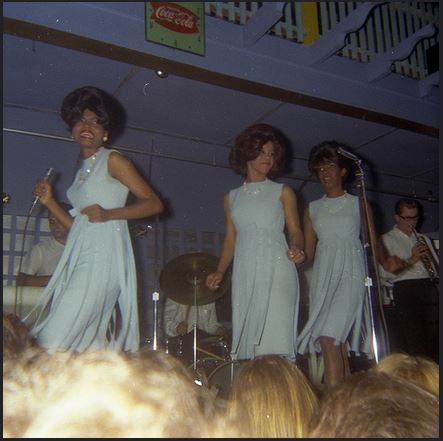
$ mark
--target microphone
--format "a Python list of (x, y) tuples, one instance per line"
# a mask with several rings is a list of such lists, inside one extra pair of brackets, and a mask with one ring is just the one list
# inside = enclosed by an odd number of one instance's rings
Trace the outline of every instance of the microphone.
[(338, 154), (339, 154), (345, 157), (354, 161), (361, 162), (361, 159), (360, 159), (355, 155), (344, 149), (340, 147), (339, 146), (337, 150)]
[[(40, 198), (41, 197), (37, 196), (34, 199), (34, 200), (29, 211), (29, 216), (33, 210), (38, 203)], [(54, 168), (50, 167), (52, 168), (48, 168), (44, 177), (45, 177), (49, 178), (53, 173), (54, 172)]]

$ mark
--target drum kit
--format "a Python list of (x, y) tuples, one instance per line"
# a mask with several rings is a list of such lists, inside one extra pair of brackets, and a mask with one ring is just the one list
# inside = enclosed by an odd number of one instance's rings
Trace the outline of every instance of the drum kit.
[[(198, 313), (196, 313), (193, 325), (193, 332), (184, 336), (164, 338), (158, 346), (180, 359), (186, 363), (192, 362), (189, 366), (195, 376), (197, 384), (204, 384), (209, 386), (213, 377), (212, 385), (216, 387), (222, 397), (226, 398), (228, 388), (233, 378), (234, 368), (238, 363), (232, 362), (228, 342), (222, 337), (212, 336), (198, 329)], [(206, 286), (206, 277), (211, 273), (216, 271), (218, 260), (216, 256), (201, 252), (195, 252), (178, 256), (166, 264), (160, 275), (160, 288), (165, 295), (177, 303), (190, 307), (194, 306), (197, 310), (199, 306), (211, 303), (222, 297), (228, 291), (230, 284), (230, 277), (225, 277), (217, 290), (213, 291)], [(153, 349), (157, 349), (157, 342), (154, 341)], [(154, 336), (158, 335), (157, 329), (154, 329)], [(156, 320), (154, 320), (154, 328), (156, 328)]]

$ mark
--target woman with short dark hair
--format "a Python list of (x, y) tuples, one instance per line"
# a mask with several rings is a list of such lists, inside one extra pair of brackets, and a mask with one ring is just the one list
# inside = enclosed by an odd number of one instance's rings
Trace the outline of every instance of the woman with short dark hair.
[[(326, 141), (313, 147), (309, 156), (308, 167), (311, 172), (316, 175), (325, 192), (322, 198), (309, 203), (304, 216), (305, 249), (308, 263), (313, 261), (313, 266), (309, 291), (309, 317), (299, 337), (298, 351), (302, 354), (307, 352), (313, 354), (322, 352), (325, 367), (324, 381), (327, 386), (333, 386), (351, 373), (347, 354), (348, 349), (358, 352), (362, 351), (370, 354), (371, 334), (369, 316), (364, 314), (365, 281), (364, 250), (360, 239), (361, 225), (359, 198), (347, 192), (345, 188), (352, 170), (352, 161), (338, 153), (339, 146), (349, 151), (349, 147), (334, 141)], [(363, 340), (365, 345), (360, 346)]]
[[(234, 359), (252, 359), (259, 355), (276, 354), (295, 360), (299, 296), (299, 280), (295, 264), (304, 261), (302, 232), (300, 226), (296, 195), (289, 185), (274, 182), (267, 177), (283, 171), (284, 145), (283, 137), (278, 130), (268, 124), (257, 124), (247, 128), (238, 136), (230, 155), (231, 167), (245, 178), (244, 183), (224, 196), (224, 205), (226, 224), (226, 233), (216, 271), (208, 276), (206, 282), (208, 288), (214, 290), (219, 287), (227, 269), (233, 259), (232, 290), (232, 326), (233, 330), (231, 354)], [(286, 225), (288, 241), (283, 232)]]

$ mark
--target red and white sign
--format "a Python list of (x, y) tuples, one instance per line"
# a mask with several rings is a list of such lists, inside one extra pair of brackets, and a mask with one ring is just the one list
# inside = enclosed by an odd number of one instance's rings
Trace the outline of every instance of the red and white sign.
[(190, 34), (199, 32), (197, 25), (198, 19), (199, 17), (191, 11), (179, 5), (167, 2), (150, 2), (153, 9), (151, 19), (160, 25), (170, 30), (180, 33), (185, 33)]

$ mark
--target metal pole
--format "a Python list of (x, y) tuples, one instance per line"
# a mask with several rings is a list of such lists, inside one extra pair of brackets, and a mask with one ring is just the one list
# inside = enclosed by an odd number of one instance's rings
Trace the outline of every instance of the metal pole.
[(193, 327), (194, 325), (193, 333), (194, 331), (193, 340), (194, 351), (193, 356), (193, 363), (194, 371), (196, 371), (197, 367), (197, 322), (198, 318), (197, 299), (197, 276), (194, 276), (194, 297), (195, 317)]
[[(210, 166), (213, 167), (230, 169), (230, 166), (222, 163), (218, 163), (215, 161), (196, 160), (180, 156), (155, 152), (152, 150), (148, 152), (138, 149), (136, 149), (121, 145), (114, 144), (110, 146), (123, 152), (150, 156), (165, 159)], [(12, 133), (20, 135), (39, 137), (56, 140), (60, 140), (68, 142), (75, 142), (71, 139), (66, 137), (26, 130), (7, 128), (3, 127), (3, 131), (7, 133)], [(304, 182), (318, 183), (317, 180), (310, 176), (309, 177), (293, 174), (282, 175), (282, 178), (294, 180), (300, 180)], [(411, 197), (411, 194), (399, 192), (382, 190), (373, 188), (369, 188), (368, 190), (374, 193), (393, 195), (401, 197)], [(414, 195), (414, 199), (435, 203), (439, 203), (439, 199), (431, 200), (426, 196)], [(390, 173), (380, 173), (381, 175), (395, 177), (401, 179), (407, 179), (403, 176), (401, 176)], [(214, 143), (211, 143), (217, 147), (221, 147), (225, 148), (227, 146)], [(429, 183), (426, 181), (415, 178), (414, 180), (418, 182)], [(307, 160), (304, 158), (292, 157), (292, 159), (301, 160)], [(192, 141), (200, 142), (202, 141), (191, 139)]]
[(155, 290), (152, 295), (152, 298), (154, 306), (154, 320), (153, 329), (154, 327), (153, 336), (153, 350), (157, 350), (158, 346), (158, 334), (157, 330), (158, 326), (158, 311), (157, 306), (158, 308), (159, 293)]

